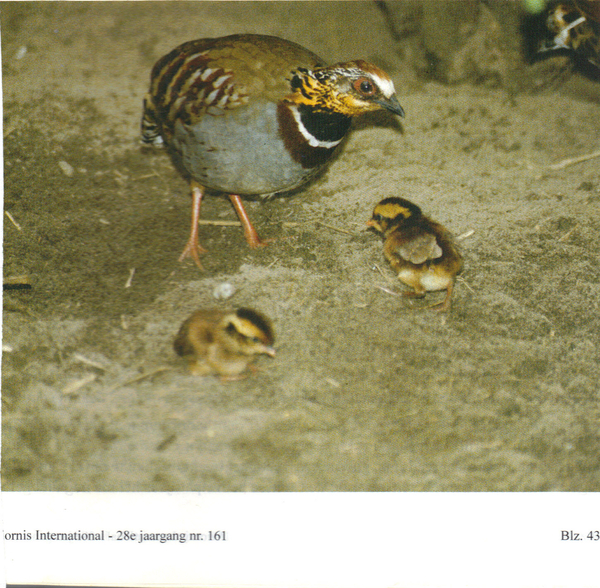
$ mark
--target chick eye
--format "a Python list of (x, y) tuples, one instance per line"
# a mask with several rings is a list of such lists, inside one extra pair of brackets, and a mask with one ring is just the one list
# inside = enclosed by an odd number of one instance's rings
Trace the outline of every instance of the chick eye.
[(371, 96), (376, 93), (375, 87), (371, 81), (366, 78), (360, 78), (354, 82), (354, 89), (359, 93), (365, 96)]
[(376, 215), (373, 215), (373, 220), (377, 222), (381, 222), (383, 219), (382, 215), (378, 214), (374, 214)]

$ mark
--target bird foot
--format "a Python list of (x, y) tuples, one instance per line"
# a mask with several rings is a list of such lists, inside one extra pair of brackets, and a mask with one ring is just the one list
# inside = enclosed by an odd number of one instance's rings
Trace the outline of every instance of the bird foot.
[(441, 303), (435, 304), (428, 307), (434, 309), (438, 312), (445, 312), (449, 310), (451, 305), (451, 301), (453, 289), (453, 283), (447, 290), (446, 295), (444, 299)]
[(205, 270), (200, 260), (199, 255), (207, 252), (204, 248), (199, 245), (198, 241), (194, 239), (190, 239), (186, 245), (183, 251), (178, 260), (180, 263), (187, 258), (190, 257), (201, 270)]
[(266, 246), (270, 243), (277, 241), (277, 239), (275, 238), (261, 239), (257, 234), (256, 238), (248, 238), (246, 239), (249, 246), (253, 249), (261, 248)]
[[(423, 308), (429, 309), (433, 309), (438, 312), (447, 312), (450, 308), (450, 298), (448, 295), (442, 302), (428, 305)], [(426, 294), (425, 292), (406, 291), (401, 294), (405, 297), (410, 298), (420, 299), (425, 298)]]
[(445, 312), (449, 310), (450, 309), (450, 305), (449, 301), (445, 301), (427, 306), (426, 308), (435, 310), (437, 312)]

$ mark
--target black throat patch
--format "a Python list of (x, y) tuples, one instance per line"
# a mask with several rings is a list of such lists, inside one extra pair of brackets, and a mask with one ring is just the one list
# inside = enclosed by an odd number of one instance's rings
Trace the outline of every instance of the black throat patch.
[(300, 118), (307, 132), (319, 141), (332, 142), (339, 141), (345, 136), (349, 129), (351, 124), (351, 118), (345, 115), (329, 111), (317, 110), (310, 106), (300, 104), (298, 107)]

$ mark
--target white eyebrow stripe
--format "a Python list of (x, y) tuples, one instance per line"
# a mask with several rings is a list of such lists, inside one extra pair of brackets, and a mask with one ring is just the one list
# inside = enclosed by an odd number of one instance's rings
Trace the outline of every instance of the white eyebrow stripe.
[(386, 98), (391, 98), (395, 93), (395, 88), (393, 83), (391, 80), (382, 78), (376, 74), (371, 74), (378, 86), (381, 90), (383, 94)]

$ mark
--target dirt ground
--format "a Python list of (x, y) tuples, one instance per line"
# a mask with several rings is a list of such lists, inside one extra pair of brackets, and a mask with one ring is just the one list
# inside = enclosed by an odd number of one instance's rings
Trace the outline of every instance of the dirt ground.
[[(325, 491), (505, 491), (598, 490), (600, 486), (600, 158), (553, 169), (551, 164), (597, 151), (600, 145), (600, 84), (563, 54), (530, 64), (523, 55), (522, 20), (517, 3), (470, 3), (467, 17), (436, 10), (439, 27), (432, 27), (431, 5), (364, 2), (299, 2), (1, 3), (4, 116), (4, 230), (4, 277), (28, 275), (32, 288), (4, 291), (2, 384), (3, 434), (2, 484), (5, 490), (88, 491)], [(333, 62), (357, 57), (375, 62), (390, 73), (407, 116), (401, 122), (383, 114), (358, 121), (342, 153), (320, 178), (295, 193), (247, 205), (260, 236), (278, 239), (263, 250), (249, 250), (237, 226), (202, 226), (205, 271), (177, 260), (188, 236), (190, 212), (189, 190), (164, 152), (139, 146), (139, 122), (150, 69), (156, 60), (182, 41), (239, 32), (272, 33), (300, 43)], [(444, 297), (440, 292), (417, 302), (390, 293), (404, 290), (382, 258), (382, 241), (364, 228), (373, 206), (388, 195), (410, 198), (460, 238), (465, 265), (447, 315), (425, 308)], [(258, 373), (235, 383), (191, 376), (171, 347), (180, 323), (196, 308), (249, 306), (269, 314), (276, 329), (278, 357), (260, 359)], [(236, 220), (227, 200), (212, 196), (203, 207), (203, 219)], [(228, 301), (214, 299), (215, 286), (230, 282), (237, 291)]]

